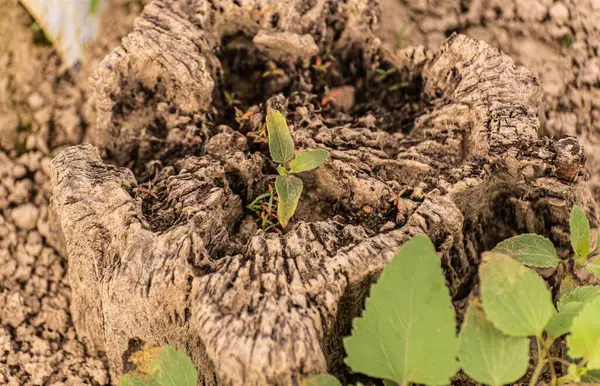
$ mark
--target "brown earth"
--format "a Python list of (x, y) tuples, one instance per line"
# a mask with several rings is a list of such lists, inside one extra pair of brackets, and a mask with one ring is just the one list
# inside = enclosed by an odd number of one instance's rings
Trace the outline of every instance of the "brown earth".
[[(298, 90), (297, 85), (313, 85), (307, 92), (324, 93), (319, 74), (291, 73), (265, 81), (260, 78), (278, 58), (262, 59), (241, 36), (227, 41), (209, 66), (220, 63), (222, 71), (214, 98), (214, 110), (207, 115), (193, 115), (194, 106), (186, 106), (187, 94), (169, 94), (170, 84), (147, 91), (134, 84), (117, 97), (118, 110), (113, 109), (114, 89), (97, 72), (94, 84), (101, 93), (95, 106), (88, 77), (100, 61), (132, 27), (133, 18), (140, 10), (140, 4), (113, 1), (101, 40), (92, 49), (93, 60), (73, 76), (61, 70), (59, 58), (50, 47), (34, 45), (27, 12), (10, 0), (0, 0), (0, 35), (0, 327), (0, 384), (108, 384), (109, 378), (106, 358), (95, 355), (94, 333), (84, 334), (88, 347), (74, 336), (65, 245), (49, 207), (51, 160), (64, 146), (90, 141), (101, 146), (112, 161), (132, 168), (137, 179), (108, 171), (102, 182), (119, 181), (112, 189), (118, 194), (127, 185), (127, 198), (151, 231), (160, 233), (185, 223), (194, 216), (206, 217), (185, 196), (187, 173), (194, 173), (197, 185), (221, 179), (221, 199), (232, 205), (217, 206), (219, 222), (205, 231), (210, 237), (190, 238), (191, 246), (201, 242), (214, 255), (222, 257), (244, 253), (243, 244), (252, 238), (252, 253), (262, 250), (274, 265), (278, 258), (270, 253), (278, 239), (272, 234), (251, 238), (257, 232), (249, 218), (233, 226), (237, 233), (227, 234), (239, 216), (238, 205), (265, 187), (264, 174), (271, 173), (260, 144), (249, 144), (254, 157), (246, 159), (223, 149), (229, 148), (247, 151), (246, 139), (226, 126), (237, 128), (233, 107), (228, 109), (225, 91), (241, 96), (243, 106), (262, 114), (266, 97), (257, 99), (257, 93), (273, 95), (280, 91)], [(361, 87), (355, 72), (363, 64), (347, 60), (332, 70), (330, 79), (341, 92), (331, 111), (320, 112), (317, 103), (290, 97), (283, 105), (296, 108), (295, 127), (304, 127), (295, 135), (301, 146), (321, 145), (336, 152), (336, 168), (326, 168), (307, 181), (317, 194), (304, 200), (296, 219), (302, 224), (291, 233), (312, 241), (299, 247), (326, 251), (330, 244), (362, 243), (376, 249), (381, 247), (366, 241), (384, 230), (391, 237), (377, 239), (392, 250), (407, 234), (398, 230), (408, 221), (412, 221), (410, 232), (437, 231), (438, 247), (447, 254), (446, 267), (455, 297), (460, 300), (472, 274), (468, 265), (477, 261), (476, 251), (493, 245), (499, 235), (485, 240), (483, 216), (506, 216), (502, 208), (492, 206), (479, 218), (458, 205), (457, 213), (448, 212), (449, 202), (431, 195), (431, 180), (406, 190), (392, 219), (387, 215), (394, 193), (405, 188), (380, 181), (399, 179), (414, 184), (410, 176), (393, 176), (398, 156), (420, 139), (404, 137), (414, 129), (414, 113), (423, 114), (424, 102), (420, 85), (389, 99), (384, 89)], [(503, 1), (385, 0), (380, 33), (386, 48), (423, 44), (435, 51), (451, 32), (460, 32), (491, 43), (540, 75), (543, 94), (542, 126), (531, 126), (558, 139), (565, 134), (578, 135), (585, 146), (592, 182), (598, 190), (600, 158), (594, 151), (600, 124), (598, 113), (600, 76), (598, 27), (600, 6), (597, 1)], [(509, 166), (525, 162), (529, 179), (541, 176), (535, 153), (550, 150), (551, 159), (563, 157), (563, 168), (557, 163), (545, 171), (557, 179), (551, 196), (584, 199), (591, 214), (595, 206), (583, 192), (566, 193), (582, 159), (567, 137), (559, 146), (530, 138), (528, 152), (506, 161)], [(539, 213), (530, 211), (526, 200), (544, 199), (531, 193), (507, 200), (517, 224), (500, 224), (494, 229), (506, 237), (517, 230), (533, 229), (565, 244), (563, 204), (545, 203)], [(216, 262), (201, 255), (193, 257), (194, 274), (201, 277), (237, 260), (231, 257)], [(355, 181), (354, 189), (375, 188), (382, 200), (350, 196), (325, 180)], [(455, 219), (469, 217), (472, 229), (448, 231), (430, 224), (431, 218)], [(68, 164), (70, 158), (93, 160), (94, 169), (102, 164), (93, 151), (84, 148), (82, 153), (66, 153), (60, 161)], [(443, 162), (453, 162), (452, 141), (443, 140), (440, 150), (429, 155)], [(186, 323), (201, 310), (182, 307), (168, 323)], [(101, 210), (107, 207), (97, 201), (90, 185), (68, 185), (70, 191), (77, 189)], [(428, 158), (407, 161), (417, 177), (425, 167), (440, 166)], [(356, 292), (364, 294), (361, 283), (372, 279), (353, 270), (341, 273), (354, 280)], [(152, 181), (159, 197), (132, 193), (137, 184)], [(433, 51), (407, 50), (404, 58), (431, 60)], [(478, 178), (478, 170), (467, 170), (460, 176), (445, 176), (451, 185), (468, 174)], [(319, 313), (339, 319), (328, 303), (319, 305)], [(198, 301), (206, 302), (201, 296), (202, 280), (190, 285)], [(196, 90), (201, 72), (189, 78), (189, 90)], [(302, 370), (313, 371), (324, 366), (317, 354), (315, 362)], [(134, 79), (129, 69), (116, 62), (116, 71)], [(175, 201), (186, 217), (167, 211)], [(410, 72), (401, 72), (395, 82), (411, 81)], [(383, 64), (396, 67), (409, 66), (409, 59)], [(329, 241), (310, 239), (312, 233), (329, 235)], [(182, 154), (199, 153), (199, 159), (179, 160)], [(163, 246), (182, 231), (178, 231), (158, 242)], [(378, 163), (375, 179), (364, 173)], [(99, 135), (94, 134), (97, 105), (99, 113)], [(249, 52), (260, 58), (253, 62), (243, 62)], [(147, 81), (163, 69), (149, 68)], [(338, 206), (318, 204), (327, 196)], [(336, 128), (338, 136), (333, 138), (323, 127)], [(333, 224), (314, 225), (335, 215)], [(149, 129), (133, 132), (142, 120)], [(374, 121), (383, 130), (369, 134)], [(76, 222), (62, 220), (73, 229), (78, 229)], [(371, 118), (363, 112), (377, 109), (382, 106)], [(339, 294), (343, 286), (325, 289)], [(245, 83), (248, 72), (258, 76)], [(516, 71), (500, 60), (505, 71)], [(330, 365), (337, 360), (329, 354), (326, 359)], [(469, 240), (465, 251), (459, 238)], [(327, 268), (333, 277), (340, 273), (333, 268)], [(247, 256), (239, 261), (252, 267)], [(458, 250), (462, 260), (452, 261)], [(238, 285), (253, 284), (252, 278)], [(136, 157), (130, 157), (133, 143)], [(395, 141), (406, 145), (388, 146)], [(281, 104), (277, 97), (269, 103)]]
[(13, 0), (0, 0), (0, 385), (106, 385), (109, 381), (106, 359), (102, 356), (90, 355), (83, 344), (77, 339), (70, 314), (71, 293), (67, 276), (66, 248), (61, 233), (49, 210), (51, 187), (49, 176), (51, 160), (62, 147), (83, 142), (94, 113), (90, 103), (92, 93), (88, 86), (88, 76), (98, 63), (132, 28), (134, 18), (141, 9), (141, 5), (135, 2), (125, 5), (123, 1), (112, 1), (110, 8), (110, 15), (104, 18), (101, 38), (89, 49), (91, 61), (74, 73), (65, 72), (55, 51), (48, 45), (34, 43), (35, 37), (30, 27), (33, 21), (26, 11)]

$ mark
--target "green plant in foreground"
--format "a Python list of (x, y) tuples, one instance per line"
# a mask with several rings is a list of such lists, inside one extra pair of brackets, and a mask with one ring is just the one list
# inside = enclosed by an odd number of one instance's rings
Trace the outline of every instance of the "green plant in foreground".
[(144, 346), (141, 350), (133, 354), (129, 360), (136, 365), (136, 371), (124, 375), (120, 380), (120, 386), (196, 386), (198, 381), (198, 374), (192, 361), (184, 353), (169, 346), (160, 347)]
[(303, 188), (302, 180), (293, 175), (294, 174), (315, 169), (322, 165), (329, 157), (329, 152), (322, 149), (313, 149), (304, 151), (298, 154), (295, 151), (295, 146), (284, 116), (278, 111), (269, 108), (266, 119), (268, 135), (268, 141), (271, 158), (278, 164), (277, 169), (278, 175), (275, 182), (276, 191), (279, 200), (277, 210), (277, 216), (282, 227), (286, 226), (296, 210)]
[[(529, 343), (531, 338), (537, 345), (534, 371), (530, 378), (529, 386), (537, 385), (545, 368), (550, 376), (550, 385), (600, 381), (600, 286), (577, 287), (559, 297), (556, 307), (542, 277), (529, 267), (556, 267), (561, 262), (551, 241), (540, 236), (525, 234), (501, 242), (493, 251), (484, 254), (479, 270), (480, 296), (470, 300), (458, 338), (455, 333), (455, 315), (438, 258), (432, 243), (426, 236), (417, 236), (405, 243), (383, 271), (377, 283), (373, 285), (362, 316), (355, 319), (351, 336), (343, 339), (347, 355), (345, 361), (352, 371), (383, 379), (385, 384), (408, 385), (414, 383), (429, 385), (448, 384), (459, 368), (477, 382), (494, 386), (515, 382), (526, 374), (530, 360)], [(578, 266), (584, 266), (594, 273), (596, 263), (587, 261), (591, 249), (589, 243), (589, 224), (581, 208), (574, 206), (570, 223), (571, 241)], [(307, 380), (308, 385), (340, 385), (338, 380), (328, 375), (320, 375)], [(566, 356), (554, 357), (550, 349), (557, 340), (566, 334)], [(557, 375), (556, 367), (560, 363), (564, 376)]]

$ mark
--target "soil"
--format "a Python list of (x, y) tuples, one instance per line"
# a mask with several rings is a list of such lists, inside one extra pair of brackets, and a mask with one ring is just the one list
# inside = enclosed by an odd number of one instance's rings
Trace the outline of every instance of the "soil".
[[(403, 69), (382, 76), (382, 71), (396, 68), (398, 64), (361, 49), (336, 48), (334, 43), (344, 28), (344, 20), (326, 20), (330, 27), (318, 41), (318, 50), (325, 72), (312, 59), (301, 66), (258, 48), (240, 33), (222, 38), (210, 70), (218, 81), (211, 94), (213, 106), (201, 114), (167, 98), (169, 85), (158, 81), (151, 86), (136, 84), (123, 90), (124, 96), (109, 113), (125, 135), (144, 125), (138, 141), (103, 138), (103, 129), (110, 133), (116, 125), (103, 127), (102, 103), (98, 113), (91, 94), (101, 89), (98, 80), (88, 79), (101, 61), (131, 29), (142, 4), (112, 0), (100, 40), (90, 48), (92, 59), (75, 73), (65, 72), (52, 48), (33, 42), (29, 15), (11, 0), (0, 0), (0, 34), (0, 385), (83, 384), (105, 385), (110, 383), (108, 362), (93, 339), (83, 341), (75, 336), (71, 303), (66, 244), (51, 206), (51, 160), (68, 145), (91, 142), (103, 148), (104, 161), (131, 168), (134, 176), (119, 176), (118, 181), (127, 181), (128, 196), (142, 212), (142, 221), (152, 233), (165, 234), (203, 216), (202, 211), (219, 214), (207, 239), (192, 242), (205, 244), (210, 260), (198, 255), (190, 262), (199, 278), (230, 263), (228, 256), (242, 255), (257, 231), (254, 214), (244, 208), (259, 194), (266, 191), (274, 172), (260, 128), (267, 103), (295, 112), (296, 141), (301, 148), (323, 146), (333, 151), (341, 168), (304, 176), (306, 193), (293, 220), (298, 223), (313, 223), (333, 219), (336, 238), (318, 241), (335, 249), (404, 227), (436, 183), (423, 178), (422, 183), (402, 185), (378, 182), (395, 174), (392, 162), (416, 141), (409, 137), (418, 118), (434, 108), (431, 100), (422, 98), (424, 80)], [(599, 1), (504, 0), (383, 0), (381, 39), (388, 50), (421, 44), (436, 50), (452, 32), (465, 33), (499, 48), (526, 67), (539, 73), (544, 93), (540, 132), (557, 139), (576, 134), (584, 145), (596, 200), (600, 199), (600, 156), (593, 149), (599, 143), (600, 31), (600, 5)], [(516, 224), (496, 224), (496, 236), (470, 247), (475, 250), (491, 247), (501, 237), (528, 226), (533, 214), (519, 216), (515, 197), (505, 197), (509, 205), (491, 207), (491, 218), (515, 217)], [(459, 263), (448, 261), (448, 266), (465, 275), (460, 280), (448, 273), (458, 307), (471, 283), (473, 271), (460, 271)], [(354, 190), (371, 189), (371, 196), (354, 197), (322, 180), (344, 181), (346, 191), (352, 188), (348, 174), (355, 180)], [(564, 235), (558, 227), (550, 229), (543, 222), (534, 226), (564, 242)], [(483, 224), (473, 220), (465, 234), (481, 235)], [(448, 239), (438, 235), (438, 247), (457, 250)], [(144, 104), (149, 106), (141, 119), (130, 114)], [(574, 180), (569, 171), (557, 171), (562, 180)], [(458, 162), (449, 151), (447, 159), (439, 159), (439, 164)], [(544, 206), (535, 216), (552, 218)], [(209, 199), (215, 208), (194, 206)], [(351, 173), (340, 162), (348, 162), (357, 169)], [(299, 234), (309, 234), (313, 231), (301, 224)], [(276, 231), (264, 237), (275, 244)], [(364, 293), (364, 280), (353, 290)], [(420, 162), (411, 158), (418, 175)], [(307, 58), (315, 55), (307, 43)], [(335, 136), (320, 128), (335, 128)], [(188, 307), (180, 315), (188, 322)], [(464, 255), (467, 265), (476, 257)], [(256, 251), (264, 246), (254, 239)], [(535, 143), (535, 149), (551, 145)], [(263, 45), (273, 44), (266, 36)], [(379, 177), (370, 179), (367, 171)]]
[(90, 60), (74, 72), (65, 71), (56, 52), (29, 28), (33, 21), (23, 7), (13, 0), (0, 0), (0, 385), (109, 385), (106, 359), (101, 355), (91, 355), (77, 338), (70, 313), (71, 294), (67, 272), (68, 266), (64, 239), (49, 204), (52, 189), (50, 181), (50, 162), (61, 148), (84, 141), (94, 113), (90, 102), (92, 93), (87, 79), (92, 70), (132, 27), (134, 18), (141, 11), (141, 4), (135, 2), (111, 1), (110, 16), (104, 17), (102, 37), (88, 48)]

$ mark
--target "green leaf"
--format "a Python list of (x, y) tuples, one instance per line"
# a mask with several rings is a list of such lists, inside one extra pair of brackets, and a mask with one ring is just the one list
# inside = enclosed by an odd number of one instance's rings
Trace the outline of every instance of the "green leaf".
[(567, 337), (568, 355), (573, 359), (582, 358), (587, 360), (587, 368), (594, 370), (600, 369), (600, 297), (592, 301), (587, 303), (580, 312), (573, 320), (571, 328), (571, 334)]
[(303, 188), (303, 184), (300, 179), (291, 175), (286, 176), (278, 176), (275, 183), (276, 189), (279, 199), (277, 214), (282, 227), (286, 227), (290, 219), (295, 213)]
[(281, 165), (278, 165), (276, 169), (279, 175), (284, 176), (288, 175), (288, 170), (287, 172), (286, 168)]
[(544, 329), (555, 312), (552, 302), (551, 294), (547, 289), (543, 280), (538, 274), (506, 255), (491, 252), (484, 255), (479, 271), (481, 282), (481, 293), (484, 309), (488, 319), (499, 329), (506, 334), (513, 336), (536, 336), (540, 337)]
[(596, 258), (594, 261), (589, 263), (585, 265), (586, 269), (591, 273), (597, 278), (600, 278), (600, 258)]
[(352, 335), (343, 341), (348, 357), (344, 360), (352, 370), (374, 377), (391, 380), (401, 385), (405, 385), (409, 382), (433, 385), (447, 384), (459, 368), (456, 360), (457, 342), (454, 312), (439, 259), (431, 242), (426, 236), (416, 236), (404, 244), (389, 264), (384, 269), (378, 282), (373, 285), (362, 316), (354, 319)]
[(582, 376), (581, 381), (585, 383), (596, 384), (600, 384), (600, 370), (595, 370), (587, 372), (585, 375)]
[(305, 386), (340, 386), (342, 385), (339, 380), (335, 377), (329, 374), (318, 374), (320, 375), (313, 376), (303, 381), (302, 385)]
[(600, 296), (600, 287), (592, 286), (584, 286), (576, 288), (570, 292), (561, 296), (557, 305), (559, 313), (553, 316), (545, 330), (552, 336), (556, 338), (569, 332), (573, 321), (574, 317), (578, 315), (586, 304), (592, 301)]
[(549, 239), (535, 234), (524, 234), (515, 236), (501, 242), (492, 250), (495, 252), (505, 254), (510, 256), (519, 262), (526, 265), (534, 267), (555, 267), (559, 264), (560, 260), (552, 243)]
[(123, 376), (120, 380), (120, 386), (161, 386), (155, 379), (146, 377), (135, 373), (130, 373)]
[(159, 347), (146, 346), (142, 349), (131, 356), (130, 361), (136, 365), (136, 372), (124, 375), (120, 380), (120, 386), (197, 386), (198, 375), (194, 365), (190, 359), (183, 353), (169, 346)]
[(328, 151), (321, 149), (311, 149), (313, 150), (304, 151), (297, 155), (295, 159), (291, 161), (290, 166), (292, 172), (297, 173), (312, 170), (317, 168), (323, 164), (328, 159), (330, 154)]
[(529, 359), (529, 341), (527, 337), (515, 337), (504, 334), (488, 321), (480, 304), (474, 302), (469, 305), (459, 337), (459, 356), (461, 365), (466, 374), (477, 381), (495, 386), (514, 382), (523, 376), (527, 371)]
[(572, 247), (576, 255), (576, 259), (578, 258), (585, 260), (590, 252), (590, 229), (589, 222), (583, 210), (578, 205), (574, 205), (571, 211), (569, 225), (570, 223), (570, 238)]
[(570, 302), (565, 305), (557, 314), (553, 315), (545, 329), (546, 331), (551, 337), (556, 338), (565, 334), (569, 333), (574, 317), (578, 315), (583, 308), (584, 303), (578, 302)]
[(266, 122), (267, 124), (269, 148), (272, 159), (276, 162), (284, 165), (293, 160), (294, 158), (295, 147), (285, 118), (281, 112), (269, 108), (267, 114)]
[(567, 293), (562, 295), (559, 299), (557, 306), (560, 312), (567, 304), (575, 302), (580, 303), (586, 303), (600, 296), (600, 287), (596, 286), (588, 285), (590, 286), (584, 286), (578, 287)]

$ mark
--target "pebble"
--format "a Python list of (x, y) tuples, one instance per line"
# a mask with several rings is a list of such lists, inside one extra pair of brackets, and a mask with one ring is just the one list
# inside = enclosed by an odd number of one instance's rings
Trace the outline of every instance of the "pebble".
[(36, 110), (43, 106), (44, 102), (44, 99), (39, 93), (35, 92), (30, 95), (28, 99), (28, 103), (32, 110)]
[(30, 203), (21, 205), (15, 208), (11, 211), (11, 217), (16, 226), (21, 229), (26, 230), (33, 230), (36, 226), (39, 215), (39, 209), (34, 205)]
[(556, 2), (550, 9), (549, 13), (552, 20), (559, 24), (565, 24), (569, 19), (569, 11), (565, 5), (559, 2)]
[(12, 174), (15, 179), (20, 179), (26, 176), (27, 174), (27, 170), (25, 166), (19, 164), (15, 164), (12, 169)]

